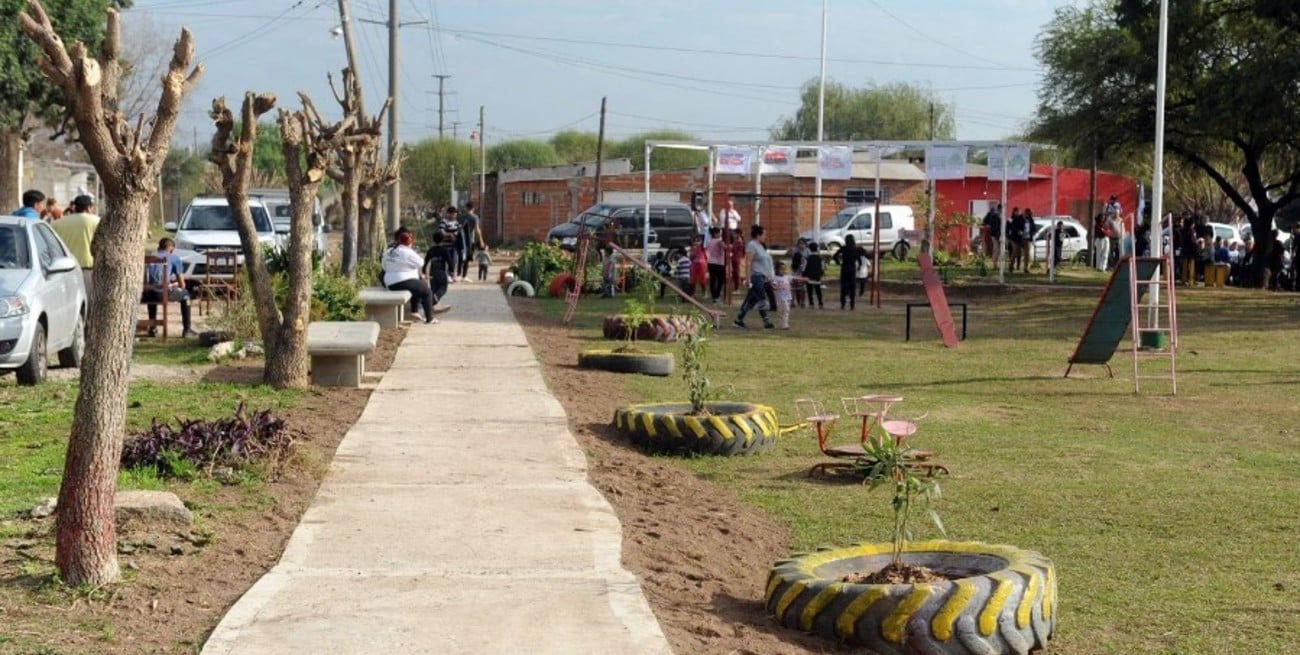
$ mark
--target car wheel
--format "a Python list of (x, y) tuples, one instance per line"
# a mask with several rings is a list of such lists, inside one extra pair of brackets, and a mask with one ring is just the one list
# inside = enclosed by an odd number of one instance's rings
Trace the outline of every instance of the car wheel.
[(895, 258), (899, 261), (906, 261), (910, 246), (907, 242), (901, 241), (894, 245), (892, 251)]
[(85, 322), (84, 317), (79, 313), (73, 332), (73, 342), (69, 347), (59, 351), (57, 355), (60, 367), (67, 368), (79, 368), (85, 351)]
[(1075, 263), (1087, 266), (1091, 264), (1091, 255), (1089, 251), (1085, 249), (1077, 252), (1074, 258)]
[(39, 384), (45, 380), (48, 367), (46, 348), (46, 333), (44, 325), (38, 322), (34, 332), (31, 349), (26, 362), (16, 370), (17, 383), (26, 386), (31, 386)]

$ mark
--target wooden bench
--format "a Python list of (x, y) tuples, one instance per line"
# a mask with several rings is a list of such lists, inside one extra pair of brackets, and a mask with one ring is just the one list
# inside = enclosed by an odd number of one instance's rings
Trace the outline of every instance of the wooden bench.
[(360, 387), (365, 367), (365, 357), (375, 349), (380, 332), (380, 324), (370, 321), (357, 322), (323, 321), (308, 324), (307, 347), (311, 362), (311, 380), (314, 385), (323, 386)]
[(359, 298), (364, 307), (366, 320), (376, 322), (383, 328), (397, 328), (405, 318), (405, 309), (409, 303), (411, 296), (410, 291), (400, 290), (390, 290), (378, 287), (369, 287), (359, 290)]

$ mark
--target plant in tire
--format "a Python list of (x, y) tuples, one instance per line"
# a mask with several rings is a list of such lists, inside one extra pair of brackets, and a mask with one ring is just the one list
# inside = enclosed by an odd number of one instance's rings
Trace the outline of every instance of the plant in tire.
[(696, 329), (687, 333), (681, 342), (679, 351), (681, 360), (682, 378), (686, 385), (688, 397), (694, 415), (708, 415), (707, 402), (717, 396), (716, 391), (712, 389), (707, 369), (708, 342), (712, 324), (705, 318), (697, 314), (694, 318)]
[(942, 521), (933, 503), (940, 495), (937, 469), (927, 467), (922, 474), (914, 464), (916, 450), (885, 434), (879, 439), (868, 439), (864, 446), (866, 453), (866, 483), (872, 491), (884, 486), (890, 487), (892, 491), (890, 502), (893, 515), (892, 530), (892, 557), (888, 566), (865, 577), (863, 582), (924, 582), (934, 579), (933, 574), (924, 568), (904, 563), (902, 556), (908, 540), (912, 538), (910, 521), (917, 503), (940, 532), (946, 535)]

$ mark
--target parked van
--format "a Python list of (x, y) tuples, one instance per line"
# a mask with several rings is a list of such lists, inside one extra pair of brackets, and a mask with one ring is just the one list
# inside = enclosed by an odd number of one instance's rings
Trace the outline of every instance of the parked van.
[[(253, 189), (249, 191), (249, 196), (261, 200), (272, 220), (275, 231), (287, 246), (290, 231), (291, 215), (291, 208), (289, 191), (285, 189)], [(325, 234), (329, 229), (324, 221), (319, 198), (314, 198), (312, 214), (312, 239), (315, 249), (323, 256), (327, 251), (327, 246)]]
[[(614, 241), (623, 248), (641, 248), (645, 229), (645, 203), (612, 203), (606, 202), (592, 206), (570, 221), (556, 226), (547, 233), (546, 241), (568, 250), (575, 250), (579, 233), (598, 234), (608, 223), (614, 230)], [(689, 247), (695, 232), (693, 216), (689, 204), (656, 202), (650, 204), (650, 250), (659, 247), (668, 249)]]
[[(842, 248), (848, 235), (852, 235), (857, 245), (870, 250), (874, 245), (875, 205), (847, 207), (841, 210), (821, 226), (818, 242), (823, 250), (832, 254)], [(906, 205), (880, 205), (879, 234), (881, 252), (892, 251), (897, 258), (904, 259), (912, 246), (907, 240), (916, 229), (913, 209)], [(812, 242), (816, 233), (812, 230), (802, 233), (799, 237)]]
[[(197, 196), (187, 206), (179, 222), (167, 222), (163, 228), (175, 234), (176, 249), (193, 251), (200, 254), (216, 249), (239, 249), (241, 244), (234, 217), (224, 196)], [(276, 232), (266, 208), (261, 200), (250, 197), (249, 207), (259, 242), (275, 246), (282, 245), (283, 240)]]

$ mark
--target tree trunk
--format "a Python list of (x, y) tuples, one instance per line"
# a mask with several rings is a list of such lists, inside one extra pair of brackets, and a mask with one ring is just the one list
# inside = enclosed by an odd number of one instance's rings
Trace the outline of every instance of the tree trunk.
[(0, 130), (0, 211), (7, 213), (19, 207), (21, 203), (19, 184), (19, 155), (21, 148), (21, 131), (13, 129)]
[(341, 273), (349, 279), (355, 279), (357, 263), (359, 192), (359, 172), (357, 168), (357, 159), (355, 154), (349, 154), (353, 161), (344, 164), (344, 179), (341, 191), (343, 222), (343, 235)]
[(85, 356), (82, 363), (80, 385), (58, 501), (56, 562), (66, 585), (103, 585), (119, 578), (113, 505), (124, 432), (130, 358), (133, 350), (134, 329), (142, 286), (142, 249), (146, 236), (148, 196), (113, 185), (105, 185), (105, 212), (93, 242), (97, 279), (90, 302), (94, 320), (87, 320)]

